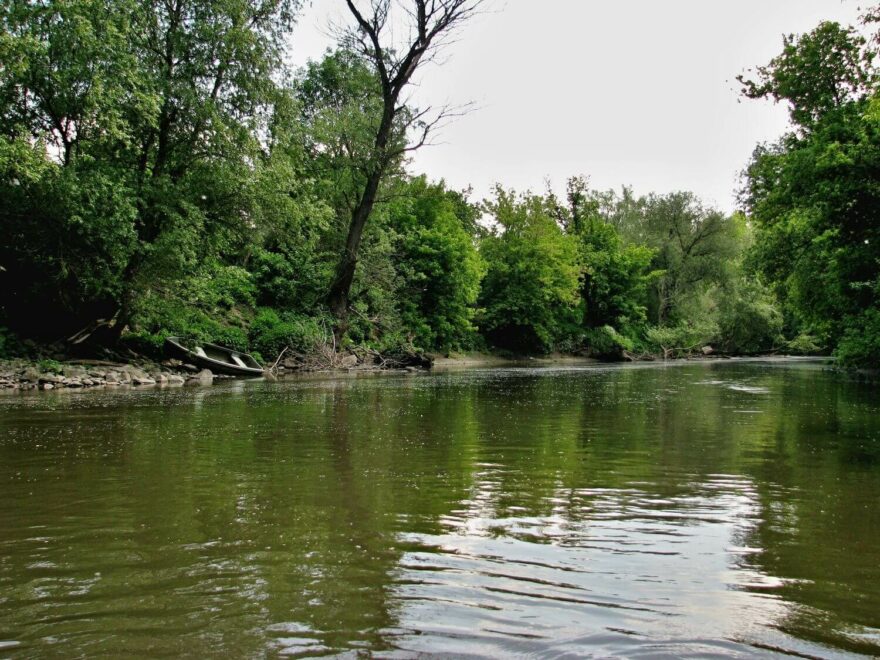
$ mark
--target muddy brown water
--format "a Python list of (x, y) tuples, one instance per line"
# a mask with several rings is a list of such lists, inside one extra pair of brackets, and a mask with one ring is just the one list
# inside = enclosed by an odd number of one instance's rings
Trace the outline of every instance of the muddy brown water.
[(0, 657), (185, 656), (268, 657), (326, 655), (396, 657), (436, 654), (458, 657), (707, 657), (880, 655), (880, 389), (804, 361), (721, 361), (662, 365), (471, 369), (444, 373), (282, 382), (238, 382), (197, 389), (47, 393), (0, 396)]

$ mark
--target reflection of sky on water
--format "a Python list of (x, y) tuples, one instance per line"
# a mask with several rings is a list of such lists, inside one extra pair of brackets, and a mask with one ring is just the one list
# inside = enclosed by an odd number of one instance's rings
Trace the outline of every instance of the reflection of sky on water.
[(220, 383), (211, 388), (71, 394), (0, 402), (0, 648), (19, 643), (26, 654), (63, 649), (70, 654), (211, 654), (236, 656), (342, 654), (411, 657), (420, 651), (450, 655), (747, 656), (774, 649), (823, 657), (880, 647), (877, 628), (880, 466), (876, 394), (805, 366), (776, 370), (760, 365), (698, 365), (490, 370), (431, 375), (261, 383)]
[(692, 485), (697, 494), (677, 497), (655, 497), (643, 482), (627, 489), (558, 489), (548, 503), (553, 509), (547, 516), (509, 515), (498, 514), (498, 472), (486, 465), (477, 475), (470, 498), (443, 520), (444, 534), (403, 534), (401, 542), (413, 548), (402, 556), (394, 590), (399, 625), (391, 632), (400, 651), (421, 653), (440, 648), (449, 653), (498, 655), (546, 652), (549, 644), (555, 653), (632, 655), (647, 652), (682, 655), (741, 654), (769, 648), (799, 653), (817, 653), (817, 648), (779, 632), (775, 626), (788, 614), (789, 605), (771, 592), (784, 581), (747, 566), (741, 559), (761, 549), (742, 546), (760, 512), (753, 484), (740, 476), (714, 475), (710, 482)]

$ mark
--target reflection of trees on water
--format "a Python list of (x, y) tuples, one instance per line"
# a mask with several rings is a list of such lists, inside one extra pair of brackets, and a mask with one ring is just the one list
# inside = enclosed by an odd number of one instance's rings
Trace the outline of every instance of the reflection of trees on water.
[[(140, 395), (108, 409), (88, 406), (6, 428), (18, 442), (0, 443), (0, 475), (16, 508), (0, 504), (0, 528), (23, 535), (21, 516), (68, 541), (50, 548), (10, 553), (0, 572), (12, 579), (28, 574), (35, 555), (60, 567), (59, 574), (22, 582), (8, 598), (17, 608), (16, 629), (39, 635), (28, 623), (47, 614), (35, 592), (49, 589), (70, 621), (52, 627), (59, 639), (82, 629), (78, 617), (104, 610), (108, 627), (178, 628), (177, 647), (143, 645), (126, 651), (181, 650), (210, 640), (234, 653), (253, 654), (269, 643), (316, 651), (321, 647), (388, 649), (407, 603), (398, 600), (394, 585), (414, 535), (504, 534), (542, 543), (563, 543), (609, 521), (674, 513), (673, 525), (699, 526), (703, 508), (726, 507), (731, 522), (729, 565), (768, 579), (736, 588), (778, 595), (797, 605), (777, 623), (793, 635), (847, 647), (848, 642), (815, 624), (815, 612), (844, 611), (849, 623), (876, 626), (880, 508), (868, 499), (880, 492), (877, 405), (863, 387), (807, 370), (776, 371), (711, 364), (692, 367), (612, 369), (541, 377), (524, 371), (247, 387), (233, 397), (216, 388), (202, 392), (198, 404), (184, 391)], [(27, 461), (39, 466), (25, 485), (6, 471)], [(97, 600), (65, 598), (65, 593), (87, 585)], [(114, 642), (95, 625), (92, 633), (110, 653)], [(34, 454), (34, 443), (44, 439), (44, 456)]]

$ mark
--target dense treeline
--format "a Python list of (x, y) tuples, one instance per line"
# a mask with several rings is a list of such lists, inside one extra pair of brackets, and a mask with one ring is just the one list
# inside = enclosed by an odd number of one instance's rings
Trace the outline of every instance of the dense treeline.
[[(630, 190), (597, 191), (581, 176), (568, 180), (565, 195), (520, 193), (500, 187), (483, 203), (409, 171), (406, 157), (431, 128), (425, 113), (388, 97), (396, 72), (419, 61), (392, 60), (365, 27), (355, 27), (326, 57), (295, 72), (285, 67), (283, 47), (300, 3), (293, 0), (70, 0), (64, 3), (12, 0), (0, 9), (0, 354), (22, 351), (21, 340), (55, 341), (88, 326), (103, 343), (120, 341), (141, 351), (156, 350), (168, 334), (182, 334), (249, 349), (270, 360), (287, 346), (302, 354), (333, 341), (391, 352), (493, 349), (532, 353), (559, 350), (605, 356), (698, 353), (706, 345), (731, 353), (835, 351), (849, 364), (875, 364), (880, 358), (880, 224), (880, 99), (873, 55), (878, 44), (836, 24), (823, 24), (807, 36), (786, 39), (783, 54), (742, 82), (746, 96), (786, 101), (791, 105), (792, 133), (757, 149), (743, 180), (743, 213), (723, 214), (686, 192), (638, 197)], [(436, 23), (468, 16), (474, 5), (448, 0)], [(429, 44), (415, 40), (413, 53), (427, 52)]]

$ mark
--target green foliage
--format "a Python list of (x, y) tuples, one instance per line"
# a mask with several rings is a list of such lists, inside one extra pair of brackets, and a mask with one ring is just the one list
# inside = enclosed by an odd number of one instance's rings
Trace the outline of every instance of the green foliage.
[(737, 276), (733, 265), (740, 255), (745, 243), (744, 219), (740, 216), (729, 216), (705, 207), (692, 193), (680, 192), (662, 196), (652, 195), (640, 201), (641, 212), (629, 215), (619, 231), (631, 241), (639, 241), (655, 250), (651, 268), (655, 273), (649, 305), (652, 321), (659, 325), (674, 324), (687, 319), (681, 311), (692, 306), (712, 287), (724, 284)]
[[(48, 3), (24, 1), (4, 4), (0, 10), (0, 184), (0, 212), (4, 235), (15, 237), (0, 248), (0, 259), (7, 270), (1, 301), (11, 319), (39, 316), (33, 300), (69, 313), (71, 324), (118, 313), (123, 328), (132, 318), (140, 293), (179, 280), (207, 257), (227, 256), (240, 250), (253, 229), (253, 176), (270, 109), (278, 93), (272, 77), (280, 67), (284, 36), (297, 3), (292, 0), (184, 0), (174, 3), (90, 0)], [(21, 165), (11, 167), (12, 156), (24, 156)]]
[(695, 321), (682, 322), (674, 326), (652, 327), (646, 333), (647, 345), (654, 350), (660, 352), (665, 356), (684, 356), (698, 351), (702, 347), (709, 344), (719, 334), (719, 326), (711, 319), (699, 319)]
[(783, 51), (767, 65), (756, 67), (757, 80), (751, 80), (742, 75), (736, 77), (743, 86), (743, 94), (750, 98), (766, 98), (789, 103), (791, 118), (799, 127), (810, 128), (830, 112), (869, 94), (872, 84), (877, 82), (871, 67), (876, 54), (854, 28), (845, 28), (834, 22), (823, 22), (811, 32), (800, 37), (788, 35), (783, 38)]
[(250, 346), (271, 361), (287, 347), (297, 353), (309, 353), (319, 343), (327, 340), (331, 325), (329, 317), (314, 318), (293, 313), (280, 313), (270, 308), (261, 308), (257, 312), (250, 326)]
[(49, 359), (42, 359), (37, 362), (37, 368), (42, 372), (58, 374), (62, 372), (63, 367), (61, 363), (55, 360)]
[(805, 333), (801, 333), (785, 344), (786, 351), (793, 354), (800, 355), (815, 355), (820, 353), (822, 349), (815, 337)]
[(647, 287), (655, 276), (649, 270), (654, 251), (644, 245), (626, 244), (612, 223), (610, 209), (617, 203), (613, 192), (600, 193), (589, 189), (585, 177), (572, 177), (567, 184), (567, 206), (563, 208), (551, 193), (548, 199), (565, 231), (578, 241), (580, 250), (581, 278), (581, 293), (584, 309), (584, 324), (589, 328), (612, 326), (634, 335), (646, 320), (646, 307)]
[(255, 303), (255, 287), (250, 273), (240, 267), (226, 266), (216, 261), (210, 261), (175, 289), (155, 287), (140, 294), (132, 319), (132, 330), (126, 339), (133, 345), (153, 353), (161, 349), (166, 337), (175, 335), (230, 346), (242, 350), (248, 347), (247, 327), (248, 323), (247, 311)]
[(873, 308), (863, 311), (860, 315), (848, 318), (845, 323), (842, 335), (834, 354), (842, 366), (849, 368), (863, 368), (876, 369), (880, 368), (880, 310)]
[(598, 358), (620, 360), (624, 351), (630, 352), (634, 350), (635, 345), (633, 340), (621, 334), (610, 325), (606, 325), (598, 327), (590, 328), (585, 332), (583, 341), (588, 347), (590, 355)]
[[(14, 335), (55, 339), (99, 318), (116, 318), (132, 347), (156, 353), (170, 333), (253, 350), (271, 358), (285, 347), (304, 353), (327, 341), (332, 324), (324, 307), (348, 281), (348, 330), (338, 341), (388, 352), (461, 350), (483, 344), (516, 352), (577, 351), (607, 357), (644, 349), (686, 355), (709, 343), (726, 352), (752, 353), (777, 348), (811, 353), (827, 343), (845, 365), (876, 361), (875, 321), (880, 297), (880, 99), (873, 47), (855, 31), (827, 22), (803, 37), (785, 37), (782, 54), (742, 83), (745, 96), (789, 103), (794, 129), (775, 144), (758, 147), (748, 169), (742, 203), (750, 215), (724, 215), (686, 192), (636, 197), (631, 190), (594, 191), (582, 176), (569, 179), (565, 199), (497, 190), (494, 199), (477, 207), (463, 194), (405, 172), (408, 139), (426, 120), (405, 104), (386, 118), (388, 143), (376, 143), (384, 109), (381, 68), (345, 43), (294, 75), (283, 67), (284, 41), (299, 0), (183, 0), (173, 3), (97, 0), (21, 1), (0, 6), (0, 308), (0, 355), (22, 350)], [(359, 226), (356, 250), (345, 242), (352, 226)]]
[(472, 346), (476, 329), (473, 323), (476, 303), (484, 270), (472, 236), (467, 230), (469, 218), (460, 216), (463, 210), (467, 211), (458, 194), (447, 190), (443, 184), (431, 185), (422, 177), (411, 181), (403, 195), (389, 209), (389, 223), (397, 231), (396, 267), (398, 275), (397, 308), (401, 323), (411, 336), (411, 343), (424, 349), (435, 349), (447, 352)]
[(494, 201), (486, 202), (486, 211), (493, 216), (497, 227), (480, 243), (480, 252), (488, 268), (480, 297), (481, 316), (480, 326), (490, 343), (505, 349), (530, 352), (547, 352), (576, 325), (580, 270), (577, 241), (564, 233), (551, 216), (551, 209), (544, 198), (530, 194), (519, 196), (498, 187)]
[(825, 22), (807, 35), (786, 38), (782, 54), (758, 70), (758, 82), (743, 81), (746, 96), (787, 101), (795, 129), (772, 145), (763, 145), (756, 150), (746, 174), (743, 199), (756, 223), (756, 243), (750, 260), (764, 273), (795, 317), (793, 325), (827, 340), (847, 364), (871, 355), (869, 335), (864, 342), (856, 339), (855, 323), (870, 322), (880, 300), (880, 199), (880, 108), (880, 77), (873, 63), (877, 52), (853, 29)]
[(775, 297), (760, 281), (753, 279), (744, 279), (736, 283), (732, 290), (725, 291), (719, 298), (717, 347), (728, 353), (756, 353), (770, 350), (781, 345), (784, 339), (782, 335), (784, 320)]

